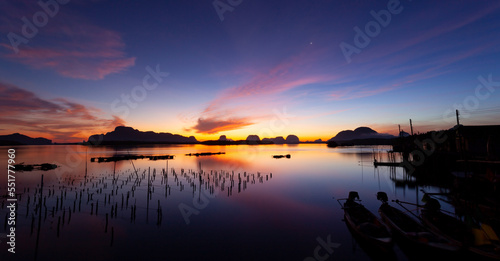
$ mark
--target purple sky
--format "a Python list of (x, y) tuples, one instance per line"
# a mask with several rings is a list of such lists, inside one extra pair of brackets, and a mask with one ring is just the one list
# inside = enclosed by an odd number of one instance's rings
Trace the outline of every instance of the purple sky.
[(58, 141), (80, 141), (92, 134), (110, 131), (117, 125), (125, 125), (146, 131), (168, 132), (196, 136), (199, 140), (214, 139), (221, 135), (238, 140), (254, 133), (264, 138), (297, 134), (302, 140), (327, 139), (342, 130), (368, 125), (379, 132), (396, 134), (399, 123), (409, 132), (408, 119), (413, 119), (415, 131), (450, 128), (456, 123), (454, 112), (458, 108), (464, 125), (499, 124), (500, 116), (500, 1), (326, 1), (252, 1), (246, 0), (194, 1), (45, 0), (39, 1), (7, 0), (0, 3), (0, 134), (21, 133), (32, 136), (42, 136)]

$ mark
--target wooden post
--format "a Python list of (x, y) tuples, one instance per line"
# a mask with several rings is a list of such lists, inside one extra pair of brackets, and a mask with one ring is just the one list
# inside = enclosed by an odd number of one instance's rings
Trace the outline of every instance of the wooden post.
[(410, 118), (410, 123), (411, 133), (412, 137), (414, 133), (413, 132), (412, 120)]
[(160, 223), (160, 200), (158, 200), (158, 204), (157, 215), (157, 224), (159, 227)]
[(86, 148), (86, 152), (85, 157), (86, 155), (85, 160), (85, 173), (84, 180), (86, 184), (87, 174), (87, 152), (88, 148)]
[(147, 194), (146, 192), (147, 196), (147, 216), (146, 214), (147, 219), (146, 221), (148, 224), (149, 210), (149, 204), (150, 194), (149, 196), (150, 190), (150, 169), (149, 167), (148, 176), (148, 183)]
[[(39, 203), (40, 205), (39, 215), (38, 219), (37, 236), (36, 243), (35, 256), (35, 260), (36, 260), (38, 252), (39, 238), (41, 223), (42, 207), (41, 209), (43, 191), (43, 178), (44, 176), (42, 174), (41, 178), (40, 195)], [(47, 211), (46, 213), (45, 211), (45, 217), (46, 215)]]

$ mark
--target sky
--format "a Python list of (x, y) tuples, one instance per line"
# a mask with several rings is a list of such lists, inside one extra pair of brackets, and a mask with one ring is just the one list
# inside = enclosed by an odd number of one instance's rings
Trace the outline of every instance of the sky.
[(415, 132), (452, 128), (456, 123), (455, 110), (459, 109), (461, 125), (500, 125), (500, 1), (414, 1), (297, 0), (293, 1), (225, 0), (140, 1), (136, 0), (5, 0), (0, 3), (0, 135), (20, 133), (33, 137), (45, 137), (57, 142), (72, 142), (86, 140), (90, 135), (112, 131), (116, 126), (125, 125), (144, 131), (167, 132), (195, 137), (199, 140), (217, 139), (221, 134), (233, 139), (242, 139), (251, 134), (267, 137), (297, 135), (302, 141), (319, 139), (326, 140), (345, 130), (368, 126), (382, 133), (398, 134), (398, 126), (409, 132), (409, 119), (412, 119)]

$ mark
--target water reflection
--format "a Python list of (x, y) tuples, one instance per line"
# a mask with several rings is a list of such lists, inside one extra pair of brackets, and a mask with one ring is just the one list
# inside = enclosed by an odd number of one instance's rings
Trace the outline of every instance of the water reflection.
[[(332, 198), (346, 195), (351, 190), (359, 191), (367, 208), (375, 214), (380, 205), (375, 196), (377, 191), (385, 191), (393, 198), (421, 204), (422, 188), (427, 192), (448, 192), (447, 188), (438, 188), (439, 183), (422, 183), (405, 174), (401, 168), (373, 167), (373, 159), (387, 156), (386, 151), (391, 148), (385, 146), (338, 148), (328, 148), (323, 144), (302, 144), (298, 145), (236, 146), (214, 146), (192, 145), (123, 147), (45, 146), (15, 147), (17, 159), (27, 164), (54, 163), (61, 167), (50, 171), (19, 172), (16, 176), (16, 185), (19, 195), (17, 247), (19, 251), (15, 256), (8, 256), (4, 243), (0, 248), (0, 259), (5, 260), (33, 260), (35, 255), (37, 232), (40, 228), (37, 260), (65, 260), (168, 259), (182, 260), (205, 259), (236, 260), (286, 260), (307, 258), (317, 245), (316, 238), (331, 233), (331, 240), (341, 245), (332, 255), (331, 259), (369, 260), (371, 255), (368, 250), (352, 251), (352, 235), (342, 221), (343, 212)], [(144, 155), (174, 155), (174, 159), (153, 161), (148, 159), (128, 160), (105, 163), (89, 162), (92, 157), (108, 157), (119, 154)], [(202, 157), (187, 157), (186, 153), (226, 152), (225, 154)], [(400, 260), (407, 259), (403, 252), (395, 248), (395, 257)], [(1, 218), (7, 214), (6, 201), (2, 198)], [(290, 158), (275, 159), (271, 156), (291, 154)], [(451, 211), (455, 208), (450, 204), (443, 204), (443, 208)], [(2, 158), (1, 167), (5, 169), (6, 159)], [(6, 186), (1, 181), (0, 189), (5, 192)], [(40, 190), (42, 173), (44, 177), (43, 189)], [(0, 180), (8, 179), (3, 171)]]

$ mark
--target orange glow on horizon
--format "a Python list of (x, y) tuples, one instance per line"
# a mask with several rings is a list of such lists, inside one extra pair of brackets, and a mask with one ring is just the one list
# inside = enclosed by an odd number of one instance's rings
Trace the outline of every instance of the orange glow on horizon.
[[(188, 137), (193, 136), (200, 142), (211, 140), (218, 140), (221, 135), (225, 135), (227, 139), (236, 140), (245, 140), (250, 135), (258, 135), (261, 140), (264, 138), (274, 138), (280, 136), (282, 136), (285, 140), (288, 135), (296, 135), (301, 142), (312, 142), (321, 139), (324, 143), (333, 137), (343, 130), (349, 129), (353, 130), (358, 127), (343, 128), (335, 127), (328, 129), (316, 130), (315, 133), (311, 130), (293, 131), (286, 131), (287, 134), (277, 133), (270, 136), (262, 136), (257, 132), (251, 129), (245, 128), (213, 134), (194, 133), (190, 131), (182, 130), (168, 130), (159, 128), (155, 128), (151, 126), (141, 126), (143, 127), (125, 125), (144, 132), (151, 131), (158, 133), (169, 133), (176, 134)], [(19, 133), (34, 138), (40, 137), (52, 140), (52, 142), (59, 143), (76, 143), (89, 140), (88, 139), (91, 135), (100, 134), (105, 134), (114, 130), (114, 128), (103, 128), (90, 132), (86, 130), (76, 133), (69, 137), (61, 138), (57, 138), (54, 134), (24, 130), (18, 130), (14, 131), (4, 130), (0, 132), (0, 135), (9, 135), (15, 133)], [(375, 125), (377, 126), (370, 127), (379, 133), (388, 133), (396, 136), (398, 134), (397, 125)]]

